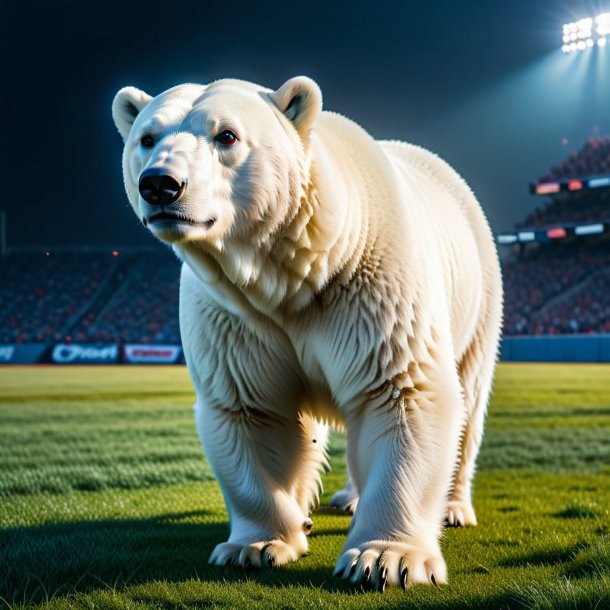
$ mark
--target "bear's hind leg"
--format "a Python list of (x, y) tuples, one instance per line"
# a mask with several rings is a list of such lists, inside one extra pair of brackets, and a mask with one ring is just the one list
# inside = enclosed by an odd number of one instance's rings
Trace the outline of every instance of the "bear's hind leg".
[(348, 463), (348, 481), (345, 487), (338, 492), (334, 493), (330, 501), (330, 506), (346, 512), (353, 515), (358, 505), (359, 496), (357, 488), (350, 471), (349, 470), (349, 460)]
[(463, 390), (467, 416), (461, 439), (460, 452), (447, 507), (446, 524), (453, 527), (476, 526), (477, 520), (472, 501), (472, 481), (474, 477), (476, 462), (483, 436), (484, 424), (488, 401), (491, 393), (493, 378), (498, 351), (501, 301), (499, 305), (491, 302), (470, 345), (459, 363), (459, 373)]
[[(322, 491), (321, 472), (331, 469), (326, 454), (328, 442), (328, 426), (306, 413), (301, 412), (299, 417), (300, 433), (304, 440), (303, 445), (303, 451), (299, 459), (299, 465), (295, 479), (292, 494), (305, 514), (309, 514), (318, 504), (320, 492)], [(314, 525), (311, 520), (309, 530)]]

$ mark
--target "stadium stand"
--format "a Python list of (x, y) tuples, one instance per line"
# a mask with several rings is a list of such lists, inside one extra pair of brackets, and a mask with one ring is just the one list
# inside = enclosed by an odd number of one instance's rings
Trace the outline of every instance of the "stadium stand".
[[(534, 231), (526, 237), (536, 243), (521, 243), (516, 246), (512, 256), (504, 259), (505, 306), (504, 335), (545, 335), (606, 333), (610, 331), (610, 188), (556, 193), (515, 226), (518, 231)], [(566, 179), (578, 181), (610, 173), (610, 137), (589, 138), (586, 144), (540, 179), (540, 183)], [(576, 236), (575, 227), (587, 223), (599, 234), (587, 236)], [(553, 226), (559, 228), (558, 239), (550, 239), (543, 229), (553, 230)]]
[(171, 255), (159, 253), (147, 253), (142, 255), (135, 255), (131, 265), (114, 293), (97, 316), (91, 311), (86, 314), (72, 334), (74, 340), (81, 342), (100, 342), (117, 341), (125, 343), (180, 343), (178, 315), (179, 266), (177, 260)]
[(550, 172), (540, 178), (540, 182), (549, 182), (554, 180), (578, 178), (582, 178), (594, 175), (606, 174), (610, 173), (610, 136), (596, 138), (590, 137), (586, 143), (580, 150), (572, 152), (568, 157), (558, 165), (551, 168)]
[(66, 330), (75, 319), (85, 312), (87, 306), (115, 271), (116, 266), (107, 262), (112, 257), (93, 253), (73, 252), (50, 253), (51, 252), (20, 252), (10, 253), (0, 259), (0, 342), (9, 343), (43, 342), (64, 340)]
[(534, 318), (534, 334), (567, 334), (610, 333), (610, 301), (608, 297), (610, 293), (610, 267), (594, 274), (576, 286), (562, 297), (556, 299), (541, 309)]
[(523, 221), (516, 224), (516, 229), (521, 229), (547, 227), (559, 224), (574, 224), (592, 221), (610, 221), (610, 189), (601, 191), (587, 191), (564, 195), (560, 198), (547, 201), (540, 207), (530, 213)]
[[(608, 292), (603, 292), (604, 283), (595, 279), (606, 270), (610, 273), (610, 239), (580, 238), (566, 243), (535, 246), (512, 262), (504, 265), (505, 306), (504, 311), (504, 335), (514, 335), (604, 332), (610, 318)], [(581, 305), (586, 302), (602, 304), (605, 299), (605, 306), (585, 311)]]
[(91, 253), (65, 252), (14, 252), (0, 259), (0, 343), (93, 342), (115, 341), (148, 343), (157, 342), (179, 343), (178, 316), (179, 263), (172, 254), (165, 252), (137, 251), (114, 257), (110, 251)]

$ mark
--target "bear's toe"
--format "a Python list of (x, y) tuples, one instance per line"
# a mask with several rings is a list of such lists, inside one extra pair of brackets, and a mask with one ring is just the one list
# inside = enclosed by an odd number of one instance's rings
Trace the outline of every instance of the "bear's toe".
[(446, 565), (442, 557), (424, 551), (411, 544), (388, 541), (373, 541), (345, 551), (338, 560), (334, 574), (366, 589), (371, 589), (383, 592), (387, 585), (401, 585), (404, 589), (416, 584), (427, 584), (437, 586), (447, 583), (447, 574)]
[(239, 561), (240, 565), (267, 568), (273, 568), (291, 562), (295, 561), (301, 557), (303, 553), (299, 553), (295, 548), (281, 540), (277, 540), (259, 542), (246, 546), (241, 550)]
[(217, 545), (211, 554), (208, 561), (210, 564), (223, 566), (224, 565), (237, 565), (238, 563), (240, 553), (242, 549), (242, 545), (230, 543), (222, 543)]
[(447, 508), (447, 512), (445, 524), (449, 527), (458, 527), (475, 526), (477, 525), (477, 521), (474, 509), (470, 501), (456, 500), (458, 501), (450, 501)]
[(331, 497), (330, 504), (331, 507), (339, 509), (353, 515), (357, 507), (359, 498), (358, 494), (353, 491), (348, 487), (336, 493)]
[(254, 542), (248, 545), (243, 545), (231, 543), (223, 543), (216, 546), (209, 559), (209, 563), (220, 566), (231, 565), (246, 568), (271, 568), (295, 561), (305, 554), (306, 548), (300, 550), (280, 540)]

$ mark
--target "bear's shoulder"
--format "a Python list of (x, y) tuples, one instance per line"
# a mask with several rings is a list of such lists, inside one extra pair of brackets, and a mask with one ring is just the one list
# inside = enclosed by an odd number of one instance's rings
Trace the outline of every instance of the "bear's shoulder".
[(314, 128), (315, 138), (319, 139), (324, 147), (326, 152), (332, 156), (336, 162), (343, 162), (342, 167), (345, 172), (358, 182), (363, 180), (370, 184), (381, 181), (386, 185), (378, 193), (385, 191), (392, 181), (393, 168), (385, 152), (376, 140), (359, 124), (339, 113), (324, 111), (319, 116)]

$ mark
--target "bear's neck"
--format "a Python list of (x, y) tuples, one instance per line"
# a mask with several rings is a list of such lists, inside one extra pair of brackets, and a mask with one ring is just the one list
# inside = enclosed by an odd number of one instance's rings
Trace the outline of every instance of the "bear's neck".
[(352, 205), (332, 206), (337, 197), (326, 196), (324, 183), (316, 169), (312, 166), (311, 181), (304, 187), (294, 215), (290, 221), (276, 233), (268, 243), (253, 245), (247, 242), (232, 242), (217, 259), (227, 277), (260, 312), (275, 317), (303, 310), (313, 303), (331, 279), (338, 275), (347, 273), (349, 268), (356, 265), (358, 245), (362, 234), (361, 210), (358, 201), (352, 200)]
[(285, 315), (302, 310), (313, 304), (331, 280), (348, 280), (356, 269), (370, 237), (371, 220), (369, 214), (367, 192), (363, 170), (342, 140), (333, 133), (312, 134), (309, 153), (309, 166), (298, 200), (291, 206), (296, 212), (270, 239), (255, 244), (235, 235), (219, 249), (189, 253), (185, 258), (197, 275), (197, 266), (210, 266), (212, 262), (202, 260), (208, 257), (213, 259), (214, 281), (224, 283), (234, 299), (246, 299), (256, 310), (279, 320)]
[(271, 306), (292, 312), (303, 309), (312, 303), (330, 281), (338, 275), (347, 273), (349, 268), (355, 266), (364, 226), (361, 202), (357, 193), (350, 194), (343, 180), (325, 164), (316, 163), (314, 157), (308, 173), (310, 180), (304, 188), (295, 215), (277, 236), (269, 250), (261, 254), (260, 275), (251, 287), (256, 297)]

